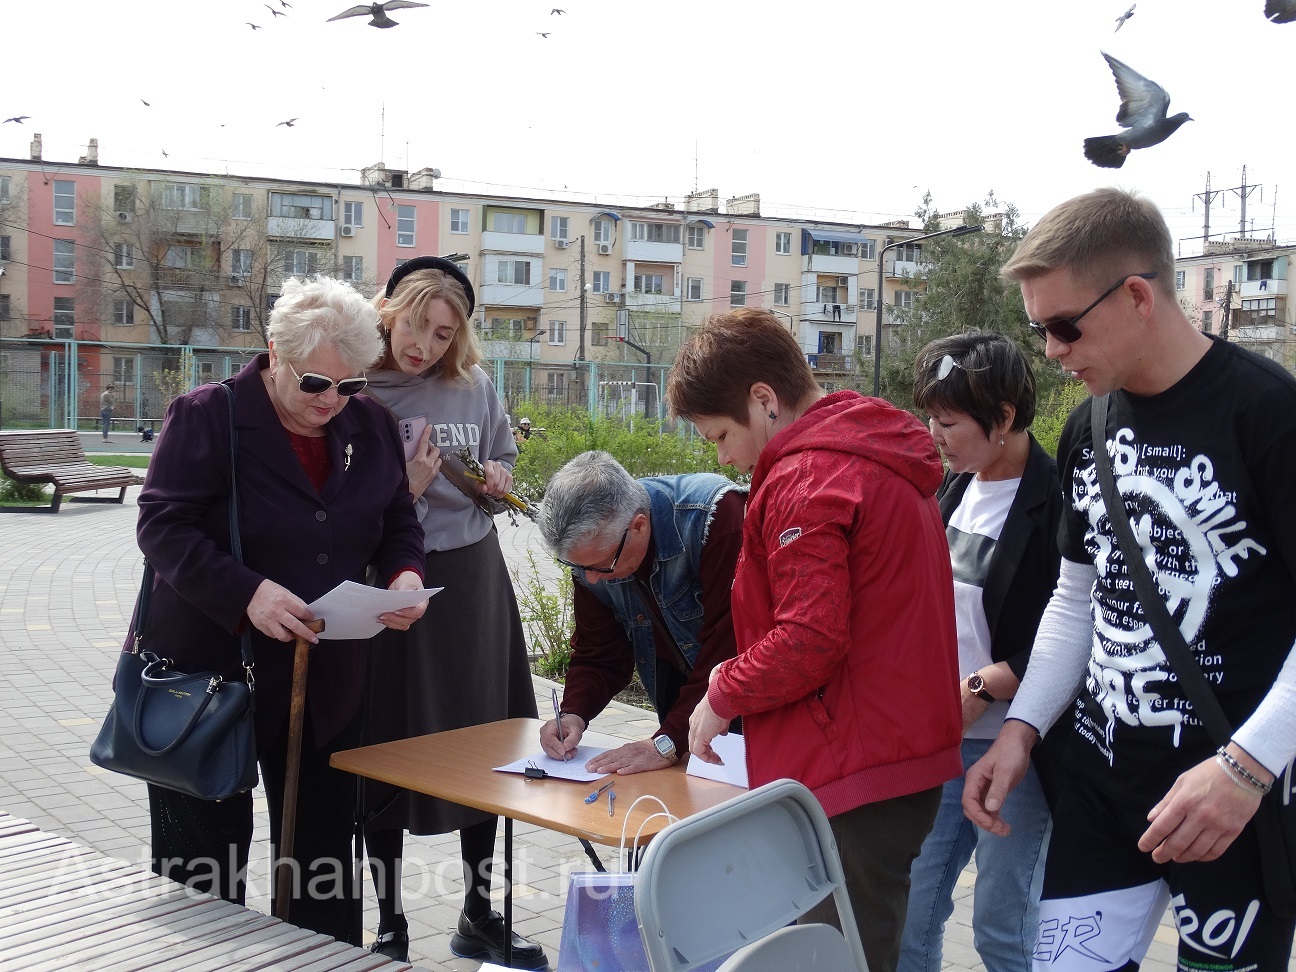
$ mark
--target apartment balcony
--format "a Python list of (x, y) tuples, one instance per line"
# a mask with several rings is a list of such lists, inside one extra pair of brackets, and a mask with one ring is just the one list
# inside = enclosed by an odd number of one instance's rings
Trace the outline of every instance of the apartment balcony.
[(810, 272), (840, 275), (853, 275), (859, 273), (860, 259), (856, 256), (817, 254), (810, 253), (803, 257), (803, 272)]
[(494, 306), (538, 308), (543, 305), (545, 292), (543, 287), (538, 284), (513, 284), (489, 283), (480, 287), (479, 302), (485, 306)]
[(808, 353), (806, 357), (812, 371), (836, 373), (841, 374), (848, 373), (853, 370), (853, 357), (844, 354)]
[(802, 300), (801, 305), (801, 318), (806, 321), (811, 321), (819, 323), (832, 323), (855, 324), (859, 322), (859, 310), (856, 304), (837, 302), (827, 302), (815, 300)]
[(542, 234), (519, 234), (494, 231), (484, 231), (481, 240), (481, 250), (486, 251), (544, 256), (546, 237)]
[(1288, 282), (1284, 279), (1264, 279), (1252, 281), (1244, 281), (1239, 284), (1239, 293), (1242, 299), (1273, 298), (1286, 296), (1288, 291)]
[(905, 277), (915, 277), (924, 272), (933, 265), (928, 262), (922, 262), (892, 259), (885, 262), (885, 276), (892, 279), (901, 279)]
[(629, 240), (623, 240), (623, 260), (640, 263), (682, 264), (684, 248), (682, 243), (669, 243)]
[(310, 240), (333, 241), (336, 236), (336, 220), (320, 220), (289, 217), (271, 217), (267, 218), (267, 236), (273, 238), (281, 238), (301, 240)]
[(625, 295), (625, 305), (628, 309), (642, 311), (680, 314), (682, 310), (681, 296), (675, 295), (628, 292)]
[(541, 351), (538, 346), (539, 342), (533, 341), (493, 340), (482, 337), (480, 341), (484, 356), (489, 359), (502, 359), (526, 361), (539, 361), (541, 357)]
[(158, 285), (162, 288), (169, 290), (190, 291), (210, 287), (219, 286), (220, 278), (205, 270), (164, 267), (157, 268)]

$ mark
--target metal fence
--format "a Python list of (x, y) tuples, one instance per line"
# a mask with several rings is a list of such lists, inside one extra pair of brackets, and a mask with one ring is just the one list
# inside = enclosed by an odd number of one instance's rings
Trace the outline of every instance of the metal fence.
[[(168, 404), (176, 397), (204, 383), (224, 380), (239, 371), (259, 349), (152, 345), (6, 338), (0, 344), (0, 428), (96, 428), (99, 421), (101, 396), (110, 382), (115, 387), (114, 427), (134, 430), (140, 427), (159, 429)], [(528, 402), (584, 409), (596, 415), (667, 422), (663, 398), (667, 366), (586, 361), (569, 363), (497, 358), (482, 361), (482, 367), (492, 379), (504, 405), (515, 423)]]

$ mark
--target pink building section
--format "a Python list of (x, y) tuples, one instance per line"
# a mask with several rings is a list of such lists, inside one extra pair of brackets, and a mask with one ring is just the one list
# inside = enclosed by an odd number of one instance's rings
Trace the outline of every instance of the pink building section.
[[(744, 225), (717, 219), (715, 227), (710, 234), (713, 261), (712, 272), (713, 298), (710, 309), (714, 314), (728, 310), (731, 281), (744, 281), (747, 285), (746, 307), (766, 307), (772, 304), (772, 295), (763, 292), (763, 283), (766, 278), (766, 254), (770, 245), (769, 232), (766, 227), (748, 224)], [(748, 231), (746, 266), (734, 266), (732, 262), (732, 233), (735, 229)]]
[[(28, 223), (29, 228), (26, 272), (27, 314), (30, 320), (29, 331), (53, 331), (54, 297), (72, 298), (75, 302), (76, 338), (96, 341), (101, 337), (96, 285), (103, 276), (102, 263), (92, 227), (97, 211), (97, 201), (101, 196), (101, 177), (80, 175), (75, 179), (58, 179), (53, 176), (41, 176), (33, 172), (29, 176), (27, 188)], [(71, 240), (75, 245), (75, 270), (73, 283), (54, 283), (54, 240)], [(54, 219), (55, 181), (75, 183), (74, 225), (56, 225)]]
[(415, 210), (415, 241), (412, 247), (397, 245), (398, 212), (395, 204), (379, 198), (380, 217), (377, 226), (377, 276), (379, 289), (384, 288), (390, 273), (398, 264), (418, 256), (429, 255), (441, 255), (439, 245), (441, 207), (439, 202), (418, 200), (401, 206), (412, 205)]

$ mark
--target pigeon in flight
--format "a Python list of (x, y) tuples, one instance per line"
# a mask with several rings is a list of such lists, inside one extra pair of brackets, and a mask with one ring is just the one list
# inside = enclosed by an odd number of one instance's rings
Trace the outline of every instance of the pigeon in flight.
[(1265, 17), (1275, 24), (1290, 23), (1296, 21), (1296, 0), (1266, 0), (1265, 9)]
[(1132, 4), (1130, 8), (1116, 19), (1116, 24), (1115, 31), (1119, 31), (1125, 22), (1133, 16), (1135, 12), (1136, 4)]
[(1084, 155), (1097, 167), (1120, 168), (1131, 151), (1162, 143), (1184, 123), (1192, 119), (1184, 111), (1167, 118), (1170, 96), (1161, 86), (1139, 74), (1127, 65), (1103, 52), (1103, 56), (1113, 72), (1121, 100), (1121, 106), (1116, 118), (1117, 123), (1129, 131), (1116, 135), (1085, 138)]
[(559, 8), (551, 8), (551, 15), (563, 15), (567, 12), (563, 9)]
[(260, 27), (260, 26), (250, 22), (245, 22), (249, 27), (255, 31), (263, 28)]
[(5, 119), (2, 123), (8, 123), (13, 122), (19, 124), (23, 124), (25, 120), (32, 116), (23, 115), (21, 116), (16, 116)]
[(142, 98), (139, 99), (143, 105), (147, 107), (151, 107), (151, 103)]
[(268, 4), (263, 4), (269, 11), (272, 15), (272, 17), (280, 17), (287, 16), (280, 11), (272, 7)]
[(546, 39), (550, 36), (550, 32), (535, 32), (541, 37)]
[(426, 7), (430, 5), (410, 0), (385, 0), (385, 2), (376, 2), (366, 5), (357, 5), (338, 15), (327, 19), (330, 22), (352, 17), (371, 16), (369, 25), (378, 28), (392, 28), (399, 23), (389, 18), (386, 12), (389, 10)]
[(294, 117), (287, 120), (277, 123), (274, 127), (286, 126), (290, 128), (295, 126), (295, 124), (299, 117)]

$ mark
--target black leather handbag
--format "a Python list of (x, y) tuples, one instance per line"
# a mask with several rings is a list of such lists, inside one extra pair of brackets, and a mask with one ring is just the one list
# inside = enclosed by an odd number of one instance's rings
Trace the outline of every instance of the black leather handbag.
[[(1091, 436), (1097, 475), (1107, 514), (1146, 619), (1196, 714), (1217, 746), (1222, 748), (1231, 741), (1233, 728), (1178, 626), (1173, 619), (1144, 560), (1114, 480), (1111, 459), (1106, 447), (1106, 420), (1110, 395), (1093, 397), (1091, 404)], [(1296, 915), (1296, 805), (1293, 801), (1293, 767), (1291, 763), (1274, 779), (1273, 788), (1263, 798), (1254, 820), (1262, 850), (1262, 871), (1266, 895), (1275, 911), (1285, 916)]]
[[(89, 755), (98, 766), (204, 800), (220, 800), (254, 788), (258, 782), (254, 726), (255, 694), (254, 663), (249, 630), (241, 635), (241, 653), (246, 682), (228, 681), (215, 672), (188, 674), (173, 670), (161, 637), (147, 633), (148, 610), (155, 577), (153, 566), (146, 562), (133, 620), (134, 637), (131, 649), (119, 657), (114, 685), (114, 701)], [(231, 446), (231, 482), (229, 508), (232, 555), (242, 561), (234, 471), (237, 449), (232, 388), (224, 386), (229, 398)], [(166, 637), (184, 637), (180, 631)]]

